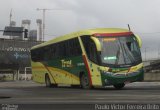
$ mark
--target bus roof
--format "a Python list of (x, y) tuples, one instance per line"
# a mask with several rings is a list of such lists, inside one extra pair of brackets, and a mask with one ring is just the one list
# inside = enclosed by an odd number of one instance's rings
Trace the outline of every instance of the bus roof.
[(117, 28), (98, 28), (96, 29), (92, 29), (84, 30), (76, 32), (69, 34), (63, 35), (65, 36), (60, 36), (51, 40), (48, 41), (32, 47), (31, 50), (34, 49), (42, 47), (55, 43), (66, 40), (78, 37), (78, 36), (89, 35), (93, 35), (99, 33), (99, 34), (116, 33), (127, 32), (131, 32), (127, 29)]

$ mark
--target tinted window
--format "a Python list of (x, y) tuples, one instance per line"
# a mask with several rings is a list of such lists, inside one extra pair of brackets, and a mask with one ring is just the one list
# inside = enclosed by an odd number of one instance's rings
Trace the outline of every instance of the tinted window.
[(33, 49), (35, 50), (31, 50), (31, 57), (32, 61), (42, 61), (44, 57), (44, 55), (42, 49)]
[(46, 61), (57, 58), (61, 58), (75, 56), (81, 55), (82, 53), (80, 45), (78, 38), (73, 38), (75, 39), (72, 39), (64, 41), (50, 45), (43, 47), (39, 49), (31, 50), (31, 56), (33, 61)]
[(82, 52), (79, 41), (78, 42), (78, 38), (73, 38), (75, 39), (70, 39), (68, 43), (68, 48), (69, 54), (68, 52), (69, 55), (67, 56), (77, 56), (82, 54)]
[(82, 36), (81, 38), (86, 51), (88, 57), (92, 62), (97, 63), (98, 63), (98, 59), (96, 47), (95, 42), (94, 44), (93, 40), (90, 39), (90, 36)]

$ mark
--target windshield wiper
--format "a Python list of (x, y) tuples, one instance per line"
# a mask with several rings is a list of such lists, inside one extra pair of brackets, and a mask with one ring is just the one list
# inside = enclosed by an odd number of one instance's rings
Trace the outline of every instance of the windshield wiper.
[(116, 56), (117, 60), (116, 58), (115, 64), (118, 65), (118, 63), (120, 55), (120, 48), (119, 48), (117, 53)]

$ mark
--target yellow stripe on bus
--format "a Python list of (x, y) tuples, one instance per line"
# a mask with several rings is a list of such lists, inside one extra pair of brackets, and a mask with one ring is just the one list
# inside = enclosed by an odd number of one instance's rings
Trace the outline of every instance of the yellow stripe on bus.
[[(62, 74), (65, 76), (71, 76), (69, 77), (79, 82), (79, 77), (76, 76), (72, 74), (74, 73), (72, 73), (68, 72), (54, 67), (46, 67), (52, 72), (50, 73), (54, 75), (53, 76), (55, 79), (56, 81), (56, 76), (59, 74), (63, 75)], [(35, 66), (31, 68), (34, 70), (45, 70), (47, 69), (43, 66)]]

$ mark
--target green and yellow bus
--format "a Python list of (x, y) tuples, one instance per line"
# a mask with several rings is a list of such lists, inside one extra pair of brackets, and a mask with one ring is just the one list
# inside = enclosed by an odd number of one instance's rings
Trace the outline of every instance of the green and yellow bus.
[(124, 87), (126, 83), (129, 83), (139, 81), (143, 81), (144, 76), (142, 60), (141, 55), (140, 48), (142, 44), (141, 40), (139, 36), (126, 29), (112, 28), (101, 28), (95, 29), (85, 30), (73, 33), (58, 37), (54, 39), (32, 47), (31, 51), (31, 55), (32, 75), (34, 81), (40, 83), (45, 83), (47, 87), (55, 87), (60, 84), (70, 85), (75, 86), (80, 86), (83, 88), (88, 89), (93, 87), (113, 85), (116, 89), (120, 89)]

